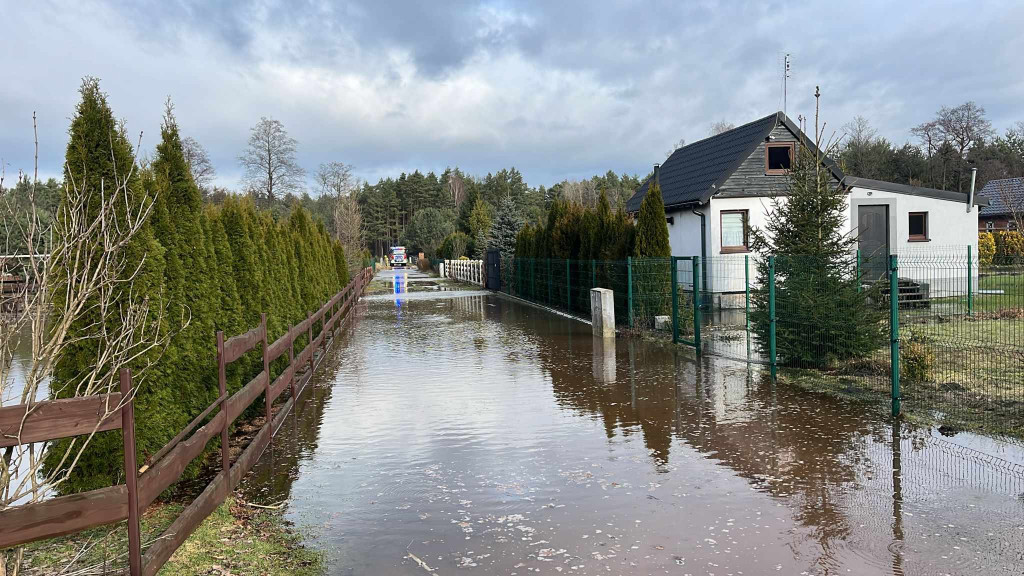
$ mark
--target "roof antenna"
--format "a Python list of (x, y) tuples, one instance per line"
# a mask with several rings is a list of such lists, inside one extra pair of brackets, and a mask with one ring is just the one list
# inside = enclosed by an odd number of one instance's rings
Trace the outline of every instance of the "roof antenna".
[(787, 81), (790, 76), (791, 63), (790, 60), (790, 54), (786, 52), (784, 59), (783, 89), (783, 111), (785, 115), (787, 111)]

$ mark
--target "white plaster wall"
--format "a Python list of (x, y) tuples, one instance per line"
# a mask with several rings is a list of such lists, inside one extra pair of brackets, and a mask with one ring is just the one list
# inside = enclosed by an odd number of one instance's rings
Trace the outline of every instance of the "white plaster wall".
[[(890, 209), (890, 246), (896, 254), (910, 257), (923, 254), (962, 255), (965, 259), (968, 244), (976, 256), (978, 240), (978, 207), (974, 205), (968, 213), (965, 203), (903, 194), (858, 187), (854, 187), (849, 196), (851, 204), (870, 204), (874, 201), (883, 199), (895, 201), (895, 210)], [(928, 242), (909, 242), (909, 212), (928, 212)]]
[[(931, 297), (959, 296), (966, 294), (968, 286), (967, 252), (970, 245), (972, 260), (970, 271), (974, 291), (978, 288), (977, 252), (978, 246), (978, 206), (973, 206), (968, 213), (966, 203), (904, 194), (859, 187), (851, 189), (849, 204), (853, 206), (876, 203), (889, 205), (890, 221), (890, 250), (898, 255), (899, 277), (929, 284)], [(928, 242), (910, 242), (909, 237), (909, 212), (928, 212)], [(856, 209), (853, 209), (851, 227), (857, 227)]]
[(684, 256), (701, 255), (700, 224), (700, 218), (688, 210), (666, 211), (666, 217), (673, 217), (674, 222), (668, 225), (670, 246), (674, 256)]

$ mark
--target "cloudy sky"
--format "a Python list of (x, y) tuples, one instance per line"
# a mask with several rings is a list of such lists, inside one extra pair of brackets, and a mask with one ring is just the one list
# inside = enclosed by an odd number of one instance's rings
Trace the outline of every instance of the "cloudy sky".
[(478, 176), (514, 164), (533, 186), (612, 171), (644, 174), (681, 138), (691, 141), (707, 136), (713, 121), (742, 124), (782, 108), (782, 55), (791, 53), (788, 113), (813, 115), (813, 87), (821, 85), (823, 118), (838, 128), (858, 114), (868, 117), (881, 134), (902, 144), (910, 127), (930, 118), (939, 107), (974, 100), (984, 107), (999, 132), (1024, 116), (1024, 2), (853, 2), (844, 7), (799, 1), (659, 2), (559, 0), (479, 2), (457, 0), (334, 2), (329, 1), (60, 3), (1, 0), (0, 154), (9, 174), (32, 166), (32, 111), (39, 115), (40, 169), (46, 175), (58, 175), (81, 77), (98, 76), (113, 108), (133, 135), (142, 130), (144, 152), (155, 147), (164, 98), (172, 97), (181, 129), (208, 148), (222, 185), (236, 187), (240, 174), (237, 158), (245, 146), (249, 129), (262, 115), (281, 120), (299, 144), (299, 161), (310, 173), (322, 162), (338, 160), (355, 165), (358, 176), (371, 180), (415, 169), (440, 171), (452, 164)]

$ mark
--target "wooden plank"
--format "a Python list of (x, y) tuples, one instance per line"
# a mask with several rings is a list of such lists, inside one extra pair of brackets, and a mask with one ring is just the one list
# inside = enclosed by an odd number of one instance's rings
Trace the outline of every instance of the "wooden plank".
[(271, 435), (271, 424), (267, 423), (260, 430), (232, 466), (230, 472), (231, 481), (230, 486), (232, 490), (237, 487), (239, 483), (246, 473), (250, 470), (269, 443)]
[(234, 422), (243, 411), (248, 408), (264, 389), (266, 381), (268, 377), (265, 372), (261, 372), (255, 377), (240, 390), (230, 397), (227, 401), (227, 411), (229, 423)]
[(144, 569), (142, 573), (146, 576), (155, 576), (175, 551), (195, 530), (225, 499), (227, 492), (224, 488), (228, 477), (226, 473), (220, 473), (202, 492), (172, 523), (159, 539), (151, 545), (144, 555)]
[[(98, 431), (114, 430), (121, 427), (118, 406), (122, 397), (120, 393), (105, 394), (45, 401), (32, 405), (30, 414), (25, 417), (26, 405), (7, 406), (0, 408), (0, 447), (5, 447), (88, 434), (99, 424)], [(17, 435), (21, 429), (20, 442)]]
[(51, 538), (125, 520), (128, 515), (128, 496), (126, 485), (117, 485), (96, 490), (0, 510), (0, 549), (12, 547), (43, 539)]
[(262, 325), (254, 328), (243, 334), (232, 337), (226, 341), (224, 345), (225, 353), (225, 362), (229, 364), (239, 358), (247, 352), (252, 350), (261, 341), (262, 335)]
[(291, 332), (285, 334), (271, 344), (268, 348), (268, 356), (270, 361), (272, 362), (285, 353), (294, 342)]
[(277, 399), (284, 389), (286, 387), (290, 384), (291, 380), (294, 376), (295, 370), (295, 364), (293, 363), (277, 378), (271, 386), (270, 393), (272, 402)]
[(159, 460), (185, 437), (215, 409), (223, 403), (226, 399), (226, 393), (217, 399), (195, 418), (169, 442), (154, 455), (148, 459), (147, 464), (151, 465)]
[(201, 454), (209, 440), (220, 432), (224, 422), (225, 412), (221, 411), (205, 425), (197, 430), (191, 437), (175, 446), (165, 457), (150, 468), (140, 478), (139, 501), (140, 509), (146, 509), (162, 492), (179, 479), (183, 471), (195, 458)]

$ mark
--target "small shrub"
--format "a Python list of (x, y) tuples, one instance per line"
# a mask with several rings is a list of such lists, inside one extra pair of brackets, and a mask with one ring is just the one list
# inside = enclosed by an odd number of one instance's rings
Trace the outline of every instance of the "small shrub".
[(982, 267), (992, 266), (996, 252), (996, 245), (994, 235), (989, 232), (980, 232), (978, 240), (978, 249), (979, 265)]
[(1024, 260), (1024, 235), (1018, 231), (1000, 231), (995, 234), (995, 255), (994, 259), (996, 264), (1014, 264)]
[(900, 348), (900, 368), (901, 378), (911, 382), (928, 382), (934, 362), (934, 355), (927, 345), (925, 338), (919, 333), (912, 332), (910, 337), (903, 342)]
[(438, 251), (441, 258), (446, 259), (459, 259), (467, 254), (471, 240), (468, 235), (460, 231), (456, 231), (445, 238)]

